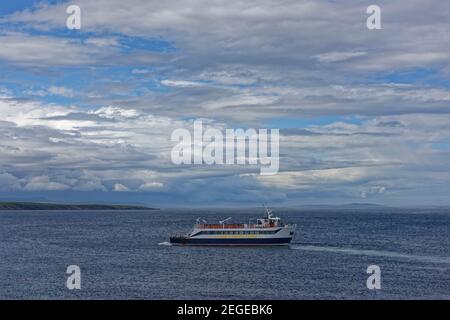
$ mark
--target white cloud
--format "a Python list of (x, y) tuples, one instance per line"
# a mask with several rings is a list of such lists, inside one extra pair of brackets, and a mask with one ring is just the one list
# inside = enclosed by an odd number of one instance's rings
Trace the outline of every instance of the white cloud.
[(279, 98), (275, 96), (261, 95), (242, 94), (240, 95), (236, 95), (231, 97), (219, 99), (215, 101), (211, 101), (205, 102), (203, 106), (205, 109), (214, 110), (230, 107), (243, 106), (256, 106), (267, 105), (275, 103)]
[(20, 190), (21, 188), (20, 182), (18, 178), (11, 174), (9, 173), (4, 172), (0, 173), (0, 190), (3, 191)]
[(205, 85), (199, 82), (192, 81), (178, 80), (163, 80), (162, 79), (161, 84), (168, 86), (179, 87), (189, 88), (187, 87), (197, 87)]
[[(260, 63), (282, 65), (283, 61), (289, 63), (307, 63), (311, 56), (330, 62), (358, 60), (358, 68), (389, 70), (395, 65), (420, 67), (431, 66), (436, 63), (448, 61), (450, 40), (445, 36), (449, 27), (448, 17), (449, 7), (444, 1), (432, 0), (429, 6), (437, 9), (424, 15), (422, 2), (418, 0), (390, 2), (383, 3), (383, 29), (377, 32), (369, 32), (363, 22), (366, 17), (365, 8), (356, 0), (343, 3), (310, 0), (300, 1), (285, 1), (281, 7), (277, 1), (234, 1), (232, 6), (226, 1), (186, 0), (181, 7), (175, 0), (161, 2), (155, 1), (129, 0), (127, 8), (123, 8), (119, 0), (80, 0), (76, 3), (83, 8), (83, 29), (87, 31), (121, 34), (126, 36), (161, 37), (171, 40), (188, 52), (196, 63), (218, 61), (249, 64)], [(65, 24), (65, 4), (43, 6), (38, 10), (19, 12), (7, 17), (2, 21), (26, 24), (40, 29), (59, 28)], [(96, 40), (114, 45), (106, 35), (104, 40)], [(348, 48), (341, 51), (335, 48)]]
[[(182, 167), (173, 165), (170, 160), (171, 143), (169, 137), (174, 128), (192, 129), (192, 123), (118, 107), (106, 107), (92, 110), (3, 99), (0, 103), (0, 111), (3, 116), (0, 126), (0, 166), (10, 168), (0, 176), (10, 191), (23, 189), (29, 191), (54, 190), (103, 191), (109, 190), (147, 193), (170, 194), (180, 200), (189, 196), (192, 201), (211, 201), (228, 198), (237, 190), (243, 190), (236, 201), (259, 201), (253, 192), (260, 194), (271, 194), (280, 201), (300, 192), (315, 194), (340, 193), (344, 198), (377, 196), (385, 198), (410, 192), (417, 189), (432, 188), (437, 184), (444, 188), (449, 177), (448, 152), (433, 145), (450, 137), (450, 118), (445, 115), (394, 115), (362, 119), (358, 124), (342, 121), (309, 127), (307, 136), (302, 132), (285, 135), (281, 129), (281, 172), (273, 176), (261, 176), (253, 168), (238, 166), (222, 166)], [(223, 129), (229, 125), (208, 120), (209, 125)], [(19, 172), (23, 179), (17, 179), (15, 172)]]
[(117, 38), (106, 38), (96, 37), (92, 37), (85, 40), (84, 43), (89, 45), (93, 45), (101, 47), (108, 47), (117, 46), (120, 44)]
[(113, 190), (117, 192), (124, 192), (129, 191), (128, 187), (127, 187), (122, 184), (119, 183), (114, 185), (114, 189)]
[(35, 176), (37, 177), (33, 177), (25, 186), (24, 189), (28, 191), (34, 191), (38, 190), (43, 191), (41, 190), (49, 191), (66, 190), (70, 188), (68, 186), (61, 183), (50, 181), (49, 177), (45, 176)]
[(359, 57), (367, 55), (367, 51), (351, 51), (347, 52), (331, 52), (319, 54), (314, 56), (318, 61), (323, 62), (338, 62), (348, 60), (357, 57)]
[[(450, 6), (445, 2), (432, 0), (428, 5), (437, 9), (423, 16), (423, 2), (416, 0), (383, 3), (383, 30), (371, 32), (364, 27), (365, 9), (358, 0), (339, 3), (331, 1), (288, 1), (281, 5), (276, 1), (203, 1), (152, 1), (130, 0), (125, 8), (118, 0), (79, 1), (83, 14), (83, 32), (95, 34), (87, 39), (60, 36), (48, 31), (65, 26), (65, 4), (45, 5), (4, 18), (0, 22), (10, 30), (39, 29), (40, 33), (6, 32), (0, 33), (0, 60), (5, 66), (5, 83), (19, 82), (24, 88), (11, 90), (0, 89), (0, 164), (3, 172), (0, 179), (12, 188), (51, 189), (136, 191), (141, 194), (166, 192), (188, 201), (255, 201), (264, 195), (278, 201), (294, 201), (307, 193), (322, 200), (325, 195), (338, 195), (343, 198), (411, 196), (448, 189), (449, 174), (448, 151), (450, 90), (445, 86), (450, 61), (449, 14)], [(176, 128), (190, 128), (191, 122), (178, 119), (206, 117), (212, 125), (220, 127), (246, 126), (263, 127), (275, 124), (281, 126), (281, 173), (275, 176), (261, 177), (248, 167), (177, 167), (170, 162), (170, 133)], [(83, 88), (80, 94), (67, 87), (56, 85), (55, 78), (68, 66), (73, 67)], [(85, 107), (66, 107), (23, 99), (18, 92), (24, 92), (27, 98), (52, 98), (50, 94), (77, 98)], [(154, 53), (149, 43), (155, 39), (166, 41), (177, 49)], [(38, 84), (14, 77), (23, 72), (48, 81)], [(405, 70), (413, 73), (405, 83), (394, 83), (397, 73)], [(307, 126), (308, 119), (318, 119), (318, 124)], [(425, 70), (425, 76), (415, 75), (414, 70)], [(322, 125), (321, 119), (339, 117)]]
[(28, 89), (24, 91), (24, 94), (34, 96), (38, 96), (43, 97), (48, 95), (49, 94), (47, 90), (40, 89), (38, 90)]
[(382, 194), (386, 191), (386, 187), (382, 186), (372, 186), (360, 192), (360, 194), (361, 198), (366, 198), (370, 196), (378, 194)]
[(273, 176), (257, 176), (256, 179), (269, 186), (283, 188), (310, 188), (316, 185), (330, 185), (356, 182), (368, 177), (371, 172), (379, 170), (377, 168), (359, 167), (350, 167), (348, 168), (338, 168), (318, 170), (294, 171), (285, 171)]
[(139, 189), (145, 191), (159, 189), (163, 187), (163, 184), (158, 182), (148, 182), (144, 184), (142, 184), (139, 188)]
[(72, 97), (74, 96), (74, 92), (72, 89), (61, 86), (51, 86), (48, 88), (48, 92), (53, 95), (65, 96), (66, 97)]
[(92, 64), (101, 59), (112, 56), (116, 51), (112, 49), (105, 50), (104, 48), (87, 46), (76, 40), (68, 38), (61, 38), (49, 36), (39, 36), (20, 33), (10, 33), (0, 33), (0, 42), (2, 45), (0, 52), (0, 60), (5, 60), (10, 63), (28, 66), (33, 66), (40, 67), (57, 65), (64, 66), (70, 65), (74, 66), (86, 64)]
[(146, 69), (133, 69), (132, 72), (132, 74), (147, 74), (151, 72), (150, 70)]
[(138, 111), (133, 109), (125, 109), (118, 107), (113, 106), (109, 106), (107, 107), (103, 107), (91, 112), (93, 114), (95, 114), (101, 117), (109, 119), (132, 118), (136, 118), (140, 115)]

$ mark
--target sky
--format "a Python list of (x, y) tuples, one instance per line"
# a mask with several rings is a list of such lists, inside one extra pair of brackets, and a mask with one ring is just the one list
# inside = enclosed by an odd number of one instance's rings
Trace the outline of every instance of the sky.
[[(450, 3), (438, 0), (355, 1), (293, 0), (215, 0), (155, 1), (149, 0), (45, 1), (20, 0), (0, 2), (0, 200), (146, 204), (161, 207), (183, 206), (196, 207), (256, 206), (264, 202), (274, 206), (293, 206), (307, 204), (375, 203), (385, 205), (450, 205)], [(202, 119), (209, 126), (219, 128), (272, 128), (280, 130), (280, 169), (277, 175), (263, 176), (255, 166), (231, 165), (174, 165), (170, 157), (172, 148), (171, 133), (178, 128), (192, 129), (194, 119)], [(381, 30), (368, 30), (366, 8), (373, 3), (381, 7)], [(71, 3), (81, 7), (81, 30), (68, 30), (66, 9)]]

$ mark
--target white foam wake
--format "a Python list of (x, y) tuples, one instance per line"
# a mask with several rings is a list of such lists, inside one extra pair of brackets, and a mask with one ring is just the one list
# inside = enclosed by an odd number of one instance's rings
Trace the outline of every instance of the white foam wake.
[(331, 247), (327, 247), (307, 245), (291, 245), (290, 247), (297, 250), (314, 251), (335, 253), (339, 253), (353, 255), (359, 255), (379, 257), (383, 257), (403, 259), (412, 260), (423, 262), (434, 263), (439, 263), (450, 264), (450, 257), (428, 256), (414, 255), (395, 252), (387, 251), (370, 250), (360, 249), (347, 248)]
[(165, 241), (165, 242), (158, 243), (158, 245), (167, 246), (171, 246), (173, 245), (169, 242)]

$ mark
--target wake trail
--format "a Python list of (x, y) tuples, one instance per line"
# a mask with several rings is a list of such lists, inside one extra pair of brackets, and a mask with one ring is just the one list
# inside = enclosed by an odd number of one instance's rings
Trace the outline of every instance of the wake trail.
[(378, 257), (383, 257), (400, 259), (413, 260), (422, 262), (433, 263), (437, 263), (450, 264), (450, 257), (432, 256), (428, 256), (414, 255), (388, 251), (370, 250), (349, 248), (333, 247), (323, 246), (305, 245), (301, 245), (291, 244), (290, 247), (295, 250), (313, 251), (320, 252), (338, 253), (352, 255), (358, 255)]

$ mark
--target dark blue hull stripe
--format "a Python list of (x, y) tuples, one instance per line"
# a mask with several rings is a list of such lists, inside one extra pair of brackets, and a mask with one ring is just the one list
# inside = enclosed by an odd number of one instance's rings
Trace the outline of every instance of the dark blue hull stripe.
[(188, 245), (267, 245), (286, 244), (290, 243), (292, 238), (263, 238), (241, 239), (225, 238), (221, 239), (217, 238), (213, 239), (206, 239), (184, 238), (170, 238), (170, 242), (173, 244)]

